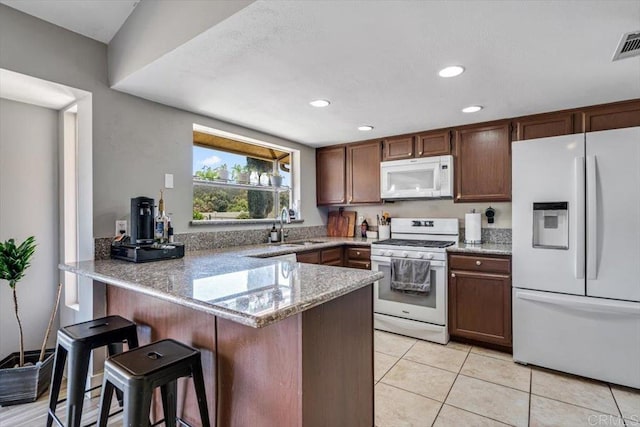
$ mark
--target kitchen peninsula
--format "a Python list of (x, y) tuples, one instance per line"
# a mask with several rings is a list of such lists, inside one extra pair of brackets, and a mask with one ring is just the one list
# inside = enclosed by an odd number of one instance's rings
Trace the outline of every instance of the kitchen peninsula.
[[(95, 286), (106, 286), (107, 314), (117, 314), (138, 323), (141, 344), (170, 337), (201, 349), (209, 408), (213, 425), (236, 426), (301, 426), (330, 425), (373, 426), (373, 330), (372, 283), (382, 277), (382, 273), (277, 260), (261, 259), (213, 251), (191, 252), (181, 259), (144, 264), (113, 260), (88, 261), (61, 265), (61, 269), (92, 278)], [(190, 384), (179, 383), (179, 391), (183, 397), (178, 414), (188, 422), (197, 423), (198, 411)]]

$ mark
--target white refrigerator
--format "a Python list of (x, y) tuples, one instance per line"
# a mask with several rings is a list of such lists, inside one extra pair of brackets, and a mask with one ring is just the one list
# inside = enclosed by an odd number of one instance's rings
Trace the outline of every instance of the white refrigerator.
[(544, 367), (623, 385), (640, 388), (640, 127), (630, 128), (513, 142), (512, 147), (513, 309), (513, 356), (515, 361)]

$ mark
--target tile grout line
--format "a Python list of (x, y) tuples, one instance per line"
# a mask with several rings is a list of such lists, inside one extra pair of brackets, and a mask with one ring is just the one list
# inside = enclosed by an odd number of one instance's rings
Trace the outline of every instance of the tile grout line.
[(431, 425), (431, 427), (434, 425), (439, 416), (441, 411), (445, 404), (448, 398), (450, 393), (454, 386), (459, 376), (462, 369), (462, 368), (466, 362), (473, 347), (470, 347), (466, 355), (464, 360), (460, 366), (452, 384), (443, 400), (442, 404), (439, 409), (438, 412)]
[(533, 373), (533, 369), (529, 368), (530, 370), (530, 376), (529, 395), (528, 418), (527, 423), (528, 427), (532, 426), (531, 425), (531, 416), (532, 396), (532, 389)]
[[(610, 383), (607, 383), (608, 388), (612, 396), (617, 409), (618, 409), (619, 414), (621, 419), (625, 420), (624, 415), (623, 415), (617, 400), (613, 391)], [(623, 421), (625, 425), (626, 425), (626, 421)]]
[(477, 413), (472, 411), (468, 409), (462, 408), (450, 403), (446, 403), (447, 405), (455, 408), (459, 410), (473, 414), (483, 418), (489, 419), (491, 420), (507, 426), (513, 426), (513, 425), (503, 421), (493, 418), (489, 416)]
[[(399, 361), (403, 359), (404, 355), (410, 351), (417, 342), (418, 341), (416, 341), (396, 360), (389, 369), (388, 368), (385, 372), (375, 384), (376, 385), (381, 382), (384, 377), (393, 369)], [(381, 353), (391, 357), (398, 357), (396, 356), (390, 355), (386, 353), (380, 352)], [(378, 350), (375, 350), (375, 344), (374, 347), (374, 353)], [(389, 385), (385, 383), (384, 383), (382, 384)], [(374, 366), (375, 364), (375, 359), (374, 361)], [(375, 353), (374, 356), (375, 358)]]
[(490, 384), (499, 386), (503, 387), (523, 393), (530, 394), (530, 392), (510, 386), (509, 386), (480, 378), (475, 377), (467, 374), (461, 373), (459, 374), (462, 376), (468, 378), (485, 382)]
[(615, 414), (610, 414), (606, 412), (604, 412), (600, 409), (591, 408), (573, 403), (568, 402), (546, 396), (533, 393), (530, 395), (557, 402), (582, 409), (586, 409), (586, 410), (598, 412), (598, 413), (606, 415), (615, 416)]

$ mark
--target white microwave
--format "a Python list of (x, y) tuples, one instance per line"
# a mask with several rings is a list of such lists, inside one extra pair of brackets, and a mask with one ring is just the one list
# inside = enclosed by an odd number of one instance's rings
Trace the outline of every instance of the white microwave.
[(453, 197), (453, 159), (451, 155), (421, 158), (381, 162), (380, 166), (381, 176), (381, 199), (387, 199), (438, 198)]

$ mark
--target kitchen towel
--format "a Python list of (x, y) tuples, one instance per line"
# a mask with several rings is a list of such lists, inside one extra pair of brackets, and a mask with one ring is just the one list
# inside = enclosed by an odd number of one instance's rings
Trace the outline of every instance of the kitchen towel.
[(465, 243), (470, 243), (477, 244), (481, 243), (481, 234), (482, 230), (481, 225), (481, 213), (466, 213), (465, 216)]
[(430, 277), (430, 262), (421, 260), (399, 259), (391, 259), (390, 265), (391, 269), (391, 289), (398, 291), (411, 291), (425, 293), (429, 293), (431, 288)]

